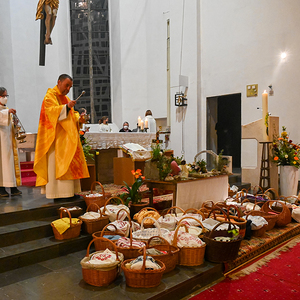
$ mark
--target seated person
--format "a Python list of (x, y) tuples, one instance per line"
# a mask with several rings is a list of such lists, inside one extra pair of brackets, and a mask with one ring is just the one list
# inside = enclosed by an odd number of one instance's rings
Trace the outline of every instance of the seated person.
[(126, 120), (123, 124), (123, 128), (120, 129), (119, 132), (132, 132), (129, 128), (129, 124)]
[(108, 123), (108, 118), (107, 116), (103, 116), (99, 121), (99, 132), (112, 132), (112, 130), (109, 124)]

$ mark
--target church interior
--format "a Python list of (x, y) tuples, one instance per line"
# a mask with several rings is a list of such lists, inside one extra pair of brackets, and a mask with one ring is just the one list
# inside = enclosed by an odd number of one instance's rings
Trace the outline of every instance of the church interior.
[[(0, 117), (2, 108), (15, 108), (19, 126), (16, 135), (21, 181), (19, 189), (23, 194), (0, 197), (0, 299), (97, 299), (102, 296), (111, 299), (204, 299), (213, 297), (213, 287), (226, 280), (236, 271), (293, 242), (289, 249), (296, 249), (300, 231), (299, 161), (300, 135), (297, 123), (300, 106), (296, 92), (300, 75), (300, 59), (296, 57), (300, 50), (299, 20), (300, 4), (295, 0), (255, 0), (251, 1), (219, 0), (28, 0), (24, 1), (1, 1), (0, 36), (0, 87), (7, 89), (7, 105), (2, 105), (0, 89)], [(238, 207), (235, 217), (242, 221), (243, 238), (240, 242), (233, 259), (209, 259), (207, 251), (211, 243), (208, 229), (201, 224), (204, 233), (198, 235), (207, 244), (203, 263), (180, 264), (178, 257), (176, 267), (161, 276), (158, 284), (139, 285), (137, 276), (130, 285), (127, 269), (119, 264), (113, 281), (102, 284), (89, 283), (91, 273), (86, 273), (82, 261), (97, 249), (97, 238), (86, 227), (74, 238), (58, 238), (51, 222), (63, 216), (62, 207), (76, 207), (81, 211), (89, 211), (88, 196), (103, 197), (102, 208), (110, 197), (119, 197), (128, 183), (130, 189), (142, 176), (146, 176), (144, 188), (140, 193), (143, 202), (147, 203), (157, 212), (168, 215), (170, 206), (185, 211), (193, 208), (202, 219), (210, 219), (215, 203), (219, 203), (218, 210), (229, 217), (230, 207)], [(72, 76), (72, 86), (67, 94), (76, 111), (85, 110), (86, 114), (78, 135), (85, 153), (84, 144), (92, 155), (85, 156), (90, 178), (81, 178), (81, 192), (71, 199), (48, 199), (41, 192), (34, 167), (45, 94), (58, 85), (61, 73)], [(260, 198), (267, 203), (278, 202), (281, 210), (275, 212), (282, 217), (286, 207), (285, 220), (261, 235), (245, 240), (246, 224), (251, 224), (239, 214), (245, 212), (235, 202), (251, 201), (253, 212)], [(158, 169), (159, 179), (148, 162), (154, 158), (155, 147), (159, 147), (162, 157), (170, 152), (175, 165), (162, 179)], [(1, 183), (4, 174), (9, 173), (7, 160), (2, 153), (4, 123), (0, 120)], [(197, 162), (205, 162), (210, 175), (190, 175)], [(278, 149), (285, 141), (292, 149), (292, 163), (285, 152), (282, 157)], [(289, 299), (298, 299), (300, 290), (297, 286), (293, 288), (289, 287)], [(214, 164), (222, 156), (226, 161), (225, 166), (214, 173)], [(107, 118), (109, 132), (99, 132), (100, 121)], [(224, 299), (236, 299), (228, 288)], [(118, 132), (126, 123), (131, 132)], [(284, 174), (286, 166), (293, 168), (293, 173)], [(269, 214), (275, 214), (273, 206), (265, 208)], [(225, 247), (218, 250), (218, 256), (226, 252)], [(153, 131), (150, 126), (150, 118), (155, 122)], [(144, 114), (149, 110), (153, 113), (149, 118)], [(68, 145), (60, 145), (61, 148), (69, 149)], [(232, 245), (236, 239), (230, 235)], [(133, 178), (131, 171), (137, 170)], [(73, 106), (66, 109), (68, 114)], [(188, 175), (180, 177), (185, 171)]]

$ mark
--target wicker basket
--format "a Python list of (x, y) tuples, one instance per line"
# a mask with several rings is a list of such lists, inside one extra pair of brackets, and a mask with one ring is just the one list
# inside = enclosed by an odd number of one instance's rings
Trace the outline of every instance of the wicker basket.
[(261, 216), (267, 220), (268, 224), (266, 227), (266, 231), (272, 230), (275, 225), (278, 218), (278, 214), (265, 212), (263, 211), (254, 211), (256, 210), (248, 212), (248, 215), (257, 216)]
[[(291, 222), (291, 213), (289, 209), (284, 203), (277, 201), (276, 201), (270, 200), (272, 201), (267, 201), (262, 207), (262, 211), (269, 213), (269, 212), (278, 214), (278, 218), (276, 222), (276, 226), (281, 227), (283, 227), (287, 225), (287, 224)], [(280, 212), (278, 212), (274, 210), (271, 208), (273, 203), (280, 204), (282, 207), (282, 211)]]
[[(145, 217), (142, 221), (141, 225), (141, 229), (134, 232), (133, 233), (133, 238), (138, 241), (141, 241), (146, 243), (151, 237), (156, 236), (162, 236), (162, 234), (167, 233), (169, 233), (169, 230), (160, 227), (159, 223), (154, 219), (150, 217)], [(154, 221), (155, 227), (156, 228), (144, 228), (144, 221), (148, 219), (152, 219)]]
[[(132, 235), (132, 227), (130, 227), (130, 246), (129, 248), (121, 247), (117, 246), (118, 251), (124, 255), (124, 259), (130, 259), (137, 258), (140, 254), (140, 252), (139, 251), (143, 248), (132, 246), (132, 240), (133, 242)], [(145, 245), (146, 247), (146, 244)]]
[[(100, 287), (101, 286), (107, 286), (115, 280), (118, 275), (120, 270), (120, 266), (123, 260), (123, 254), (119, 253), (115, 245), (109, 240), (100, 236), (99, 238), (95, 238), (89, 243), (86, 256), (81, 260), (82, 272), (83, 278), (85, 282), (91, 285)], [(100, 244), (102, 242), (106, 243), (110, 243), (114, 250), (113, 252), (116, 254), (117, 259), (114, 263), (109, 266), (104, 267), (100, 265), (93, 265), (89, 262), (91, 255), (95, 254), (96, 252), (90, 255), (89, 252), (91, 244), (97, 240)], [(97, 252), (103, 252), (102, 250)]]
[(61, 208), (57, 209), (58, 215), (58, 217), (60, 217), (60, 213), (62, 209), (63, 211), (62, 213), (62, 217), (68, 217), (68, 215), (66, 211), (64, 211), (64, 209), (67, 209), (70, 213), (72, 218), (77, 218), (83, 214), (83, 209), (81, 207), (77, 206), (72, 206), (74, 207), (59, 207)]
[(99, 210), (100, 214), (100, 217), (95, 219), (85, 219), (81, 217), (79, 217), (83, 222), (83, 229), (86, 233), (91, 234), (97, 231), (99, 231), (103, 229), (103, 227), (109, 223), (109, 217), (105, 215), (102, 214), (99, 207), (96, 203), (91, 203), (87, 208), (87, 210), (85, 211), (89, 212), (89, 208), (92, 206), (95, 206), (98, 212)]
[[(206, 245), (205, 244), (200, 247), (184, 247), (180, 248), (178, 260), (178, 264), (180, 265), (187, 266), (197, 266), (203, 264)], [(178, 222), (177, 227), (174, 234), (174, 238), (172, 244), (173, 246), (177, 246), (178, 234), (178, 232), (182, 224), (181, 224), (184, 219), (193, 219), (197, 221), (202, 228), (204, 232), (204, 228), (202, 224), (198, 219), (191, 217), (184, 217)]]
[[(150, 217), (157, 220), (160, 216), (159, 212), (154, 208), (152, 207), (146, 207), (142, 209), (139, 212), (134, 215), (133, 219), (136, 220), (141, 226), (142, 220), (146, 217)], [(153, 228), (154, 226), (154, 221), (150, 219), (147, 219), (147, 222), (144, 222), (144, 228)]]
[[(106, 202), (107, 198), (111, 196), (111, 194), (105, 193), (103, 185), (99, 182), (98, 181), (94, 181), (91, 186), (91, 190), (90, 194), (83, 196), (86, 204), (86, 206), (88, 206), (92, 203), (95, 203), (100, 207), (104, 206), (105, 202)], [(100, 186), (102, 190), (102, 196), (88, 196), (91, 194), (94, 194), (94, 189), (95, 191), (96, 184), (100, 185)]]
[(62, 215), (63, 211), (67, 212), (70, 222), (70, 226), (64, 233), (60, 234), (53, 224), (51, 222), (51, 227), (52, 227), (55, 239), (60, 240), (62, 240), (74, 238), (79, 236), (80, 234), (82, 222), (80, 219), (77, 224), (72, 224), (72, 220), (70, 212), (66, 209), (62, 209), (60, 212), (60, 218), (62, 218)]
[[(154, 248), (160, 251), (166, 251), (167, 253), (168, 254), (156, 255), (151, 255), (155, 260), (159, 260), (163, 262), (166, 268), (164, 272), (165, 273), (167, 273), (173, 270), (176, 266), (178, 262), (180, 249), (176, 246), (170, 245), (168, 241), (161, 237), (157, 236), (153, 237), (148, 240), (146, 248), (149, 249)], [(159, 239), (164, 243), (153, 245), (151, 247), (151, 241), (154, 239)], [(141, 253), (142, 249), (138, 251)]]
[[(216, 218), (220, 221), (228, 221), (229, 218), (231, 220), (229, 221), (233, 224), (238, 226), (239, 228), (239, 233), (242, 238), (244, 238), (246, 231), (246, 225), (247, 221), (245, 218), (241, 217), (241, 212), (239, 208), (237, 206), (233, 205), (220, 204), (216, 204), (216, 206), (222, 205), (220, 206), (222, 209), (226, 209), (227, 213), (227, 215), (225, 219), (222, 217)], [(235, 215), (230, 215), (230, 209), (232, 208), (237, 212), (237, 216)]]
[(254, 237), (263, 237), (265, 235), (266, 229), (268, 225), (264, 225), (264, 226), (257, 230), (252, 230), (251, 232), (251, 236)]
[(134, 259), (125, 260), (121, 265), (121, 267), (124, 273), (126, 281), (126, 284), (131, 287), (140, 288), (149, 288), (158, 286), (160, 284), (162, 276), (166, 268), (163, 262), (162, 262), (158, 260), (156, 261), (161, 267), (160, 269), (156, 270), (146, 270), (145, 268), (146, 254), (146, 247), (144, 247), (143, 250), (143, 265), (141, 270), (134, 270), (126, 268), (126, 264), (132, 261)]
[[(110, 223), (116, 220), (117, 219), (117, 215), (119, 210), (122, 209), (128, 210), (129, 213), (129, 209), (126, 205), (125, 207), (123, 200), (120, 197), (114, 196), (115, 197), (111, 197), (108, 199), (106, 201), (103, 208), (101, 209), (104, 214), (109, 216)], [(111, 208), (114, 207), (114, 209), (113, 210), (109, 210), (107, 207), (108, 204), (112, 205)], [(114, 202), (118, 204), (110, 204), (114, 201)]]
[[(95, 250), (104, 250), (107, 248), (111, 250), (113, 250), (110, 243), (106, 243), (102, 241), (101, 242), (97, 240), (97, 238), (102, 237), (103, 237), (106, 235), (114, 235), (125, 236), (125, 234), (118, 230), (116, 226), (113, 224), (106, 224), (102, 230), (103, 231), (98, 231), (92, 234), (92, 236), (95, 240), (96, 239), (94, 243), (95, 247)], [(115, 231), (106, 230), (108, 226), (112, 226), (115, 227)]]
[[(234, 225), (229, 221), (224, 221), (226, 222), (221, 222), (214, 227), (211, 231), (205, 234), (203, 238), (207, 246), (205, 256), (206, 260), (213, 262), (219, 263), (224, 262), (231, 261), (237, 258), (240, 246), (242, 239), (241, 235), (235, 240), (229, 241), (223, 242), (225, 241), (217, 241), (213, 239), (216, 237), (223, 236), (232, 237), (232, 233), (227, 233), (238, 226)], [(216, 230), (220, 225), (225, 223), (229, 224), (229, 230)]]

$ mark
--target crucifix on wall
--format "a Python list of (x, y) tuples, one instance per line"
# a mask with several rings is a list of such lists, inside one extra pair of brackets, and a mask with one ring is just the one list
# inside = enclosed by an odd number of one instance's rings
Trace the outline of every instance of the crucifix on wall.
[(40, 19), (41, 20), (40, 31), (40, 54), (39, 65), (45, 66), (45, 45), (52, 45), (52, 43), (51, 34), (54, 27), (57, 15), (57, 13), (59, 5), (59, 0), (39, 0), (37, 7), (36, 16), (36, 20)]

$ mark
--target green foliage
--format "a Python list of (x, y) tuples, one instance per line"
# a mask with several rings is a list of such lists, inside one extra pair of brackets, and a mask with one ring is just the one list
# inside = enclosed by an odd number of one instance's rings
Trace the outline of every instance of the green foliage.
[(94, 154), (89, 151), (92, 149), (92, 148), (89, 143), (88, 139), (83, 135), (85, 135), (85, 131), (81, 130), (79, 131), (80, 137), (80, 139), (82, 146), (86, 161), (89, 158), (94, 159)]

